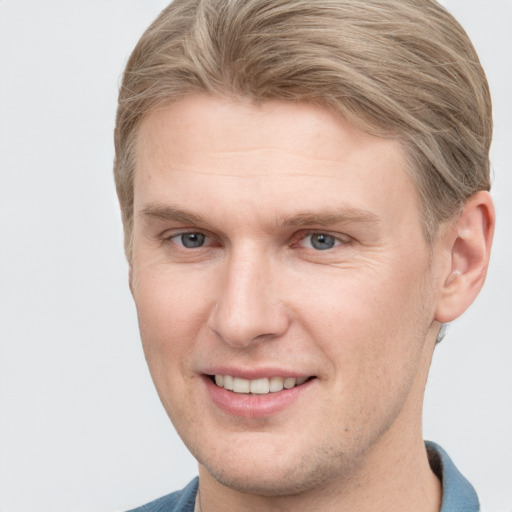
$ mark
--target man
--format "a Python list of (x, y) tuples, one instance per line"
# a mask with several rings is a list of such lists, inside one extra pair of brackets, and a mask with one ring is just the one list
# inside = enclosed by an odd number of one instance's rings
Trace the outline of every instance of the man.
[(199, 463), (199, 477), (186, 488), (140, 508), (146, 511), (292, 510), (297, 511), (478, 511), (478, 497), (439, 445), (422, 441), (421, 416), (423, 395), (434, 346), (442, 337), (443, 325), (460, 316), (477, 296), (486, 275), (495, 217), (489, 193), (489, 149), (492, 127), (488, 86), (472, 45), (458, 23), (434, 1), (248, 0), (175, 0), (143, 35), (129, 60), (120, 92), (116, 131), (115, 177), (122, 211), (132, 294), (135, 300), (146, 358), (161, 401), (178, 432)]

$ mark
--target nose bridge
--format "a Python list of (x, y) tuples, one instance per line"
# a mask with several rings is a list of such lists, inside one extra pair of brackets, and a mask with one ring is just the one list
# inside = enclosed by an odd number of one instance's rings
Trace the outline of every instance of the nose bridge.
[(288, 327), (288, 317), (280, 298), (279, 288), (274, 280), (274, 266), (267, 253), (251, 245), (232, 250), (226, 261), (217, 296), (217, 300), (210, 319), (210, 326), (225, 342), (234, 346), (244, 347), (258, 340), (270, 339), (282, 335)]

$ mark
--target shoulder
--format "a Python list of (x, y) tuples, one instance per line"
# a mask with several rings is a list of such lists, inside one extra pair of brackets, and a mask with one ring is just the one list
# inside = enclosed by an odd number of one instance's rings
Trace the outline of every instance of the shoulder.
[(135, 509), (131, 510), (127, 512), (194, 512), (195, 502), (198, 486), (198, 478), (196, 477), (182, 490), (174, 492)]

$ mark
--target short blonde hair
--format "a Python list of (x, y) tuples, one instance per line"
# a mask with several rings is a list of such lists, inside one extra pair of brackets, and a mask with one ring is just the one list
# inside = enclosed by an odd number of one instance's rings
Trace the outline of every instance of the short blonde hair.
[(473, 46), (464, 30), (446, 10), (433, 0), (175, 0), (159, 16), (141, 37), (127, 64), (120, 89), (115, 132), (115, 155), (114, 172), (125, 232), (125, 251), (131, 261), (136, 135), (142, 120), (147, 114), (186, 95), (203, 92), (228, 98), (246, 97), (256, 102), (268, 99), (314, 102), (343, 116), (369, 133), (399, 140), (403, 146), (420, 196), (426, 241), (433, 242), (439, 223), (454, 216), (472, 193), (490, 188), (488, 156), (492, 132), (491, 100), (485, 75)]

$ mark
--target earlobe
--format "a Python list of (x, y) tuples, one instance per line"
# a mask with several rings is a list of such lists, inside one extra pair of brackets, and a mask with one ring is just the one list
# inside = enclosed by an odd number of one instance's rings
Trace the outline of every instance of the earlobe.
[(439, 298), (437, 304), (435, 319), (442, 323), (450, 322), (462, 314), (476, 298), (484, 283), (489, 260), (495, 222), (495, 216), (493, 203), (489, 193), (485, 191), (479, 191), (470, 197), (465, 204), (462, 212), (456, 220), (452, 234), (447, 240), (449, 246), (450, 264), (447, 272), (441, 278), (441, 286)]

